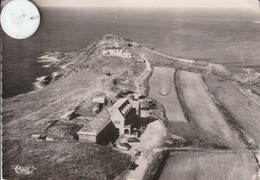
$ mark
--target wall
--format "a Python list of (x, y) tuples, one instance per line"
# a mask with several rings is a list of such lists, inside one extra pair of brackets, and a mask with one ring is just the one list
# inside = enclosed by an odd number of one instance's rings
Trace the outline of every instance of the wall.
[(87, 142), (85, 141), (90, 142), (96, 142), (96, 136), (94, 135), (86, 135), (80, 134), (79, 136), (78, 134), (79, 140), (80, 141)]
[(119, 137), (119, 133), (118, 129), (117, 129), (112, 121), (97, 135), (96, 139), (97, 143), (106, 143), (110, 142), (114, 143), (117, 139)]

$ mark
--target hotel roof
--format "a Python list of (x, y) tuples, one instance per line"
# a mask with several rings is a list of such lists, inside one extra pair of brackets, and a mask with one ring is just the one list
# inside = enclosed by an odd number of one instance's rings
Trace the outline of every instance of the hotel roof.
[(122, 98), (118, 100), (111, 106), (118, 108), (119, 108), (125, 103), (129, 100), (125, 98)]
[(76, 134), (93, 135), (98, 135), (111, 121), (109, 115), (109, 111), (108, 113), (107, 109), (103, 109), (101, 113), (100, 112), (96, 118), (94, 118), (84, 125), (84, 127)]
[(114, 46), (112, 47), (107, 47), (104, 49), (113, 49), (111, 50), (116, 49), (122, 49), (122, 47), (118, 47)]
[(130, 100), (130, 102), (133, 108), (138, 109), (139, 109), (140, 105), (140, 102), (137, 100)]

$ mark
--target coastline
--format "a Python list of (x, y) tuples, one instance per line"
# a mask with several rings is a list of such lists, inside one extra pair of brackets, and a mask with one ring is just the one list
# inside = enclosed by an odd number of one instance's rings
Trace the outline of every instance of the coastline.
[[(38, 58), (38, 62), (40, 63), (42, 68), (58, 68), (58, 70), (54, 71), (50, 74), (48, 75), (37, 77), (33, 83), (32, 82), (33, 89), (34, 90), (15, 95), (4, 99), (6, 99), (36, 91), (43, 88), (48, 85), (51, 81), (51, 80), (56, 78), (62, 70), (64, 70), (74, 62), (62, 62), (62, 57), (72, 53), (74, 52), (63, 53), (61, 52), (46, 52)], [(231, 72), (229, 73), (232, 73), (232, 71), (243, 70), (249, 73), (254, 74), (260, 74), (260, 64), (258, 68), (258, 66), (248, 66), (250, 65), (244, 66), (237, 66), (231, 65), (225, 66), (225, 64), (220, 64), (210, 63), (205, 61), (201, 61), (197, 59), (195, 60), (182, 58), (180, 57), (176, 57), (168, 55), (162, 54), (164, 53), (159, 52), (146, 48), (149, 51), (163, 56), (167, 58), (169, 58), (175, 61), (196, 65), (197, 64), (207, 65), (209, 69), (210, 68), (215, 67), (223, 69), (227, 69), (228, 68)], [(62, 55), (61, 57), (57, 57), (57, 55)]]
[[(53, 146), (52, 142), (39, 142), (32, 139), (33, 134), (45, 131), (52, 125), (58, 128), (53, 140), (65, 149), (80, 143), (62, 134), (76, 135), (70, 128), (81, 127), (87, 120), (76, 118), (70, 121), (62, 119), (63, 115), (76, 109), (89, 118), (90, 114), (94, 115), (92, 111), (91, 99), (96, 96), (106, 96), (109, 102), (114, 102), (131, 94), (149, 91), (155, 94), (144, 94), (140, 99), (147, 109), (141, 109), (148, 112), (148, 123), (155, 122), (160, 123), (162, 131), (157, 135), (155, 126), (149, 126), (148, 130), (153, 127), (147, 138), (141, 136), (143, 143), (149, 144), (150, 139), (159, 138), (158, 143), (154, 142), (154, 148), (143, 152), (144, 156), (150, 156), (147, 160), (141, 154), (140, 158), (134, 158), (141, 166), (129, 174), (135, 178), (140, 174), (146, 178), (157, 177), (167, 171), (169, 164), (162, 168), (168, 160), (165, 154), (157, 153), (156, 149), (183, 153), (184, 148), (191, 157), (193, 149), (216, 150), (227, 151), (231, 149), (238, 150), (244, 150), (240, 146), (236, 146), (230, 137), (236, 137), (241, 144), (256, 138), (259, 132), (255, 127), (245, 128), (237, 136), (236, 121), (243, 122), (241, 118), (235, 116), (235, 98), (232, 91), (242, 96), (247, 107), (246, 111), (251, 113), (250, 107), (254, 102), (236, 88), (251, 89), (253, 94), (258, 92), (260, 79), (260, 74), (251, 69), (234, 69), (217, 64), (181, 59), (159, 53), (145, 48), (138, 44), (115, 35), (109, 34), (86, 48), (77, 51), (64, 54), (56, 53), (51, 54), (48, 62), (53, 66), (64, 67), (50, 75), (37, 78), (39, 89), (28, 93), (10, 98), (4, 100), (3, 110), (4, 140), (5, 148), (12, 149), (13, 154), (19, 154), (18, 149), (19, 144), (27, 144), (31, 152), (30, 156), (37, 158), (38, 151), (42, 151), (45, 157), (49, 157), (49, 152)], [(83, 146), (88, 146), (120, 154), (118, 161), (123, 161), (124, 169), (113, 170), (113, 177), (128, 169), (130, 157), (120, 151), (116, 152), (112, 147), (88, 143)], [(117, 56), (107, 55), (103, 53), (106, 48), (115, 44), (119, 45), (133, 55), (129, 58), (124, 58)], [(173, 103), (179, 107), (178, 112), (184, 112), (184, 118), (188, 117), (187, 121), (176, 120), (177, 114), (176, 109), (170, 104), (175, 101), (180, 101), (180, 104)], [(210, 83), (213, 77), (220, 84), (228, 84), (221, 88), (215, 88), (212, 84), (203, 82), (208, 78)], [(15, 163), (19, 160), (8, 154), (4, 156), (4, 163), (10, 166), (10, 157)], [(223, 115), (225, 113), (224, 109), (230, 110), (235, 119), (228, 123), (229, 117)], [(78, 152), (84, 151), (94, 159), (100, 161), (99, 157), (92, 157), (90, 152), (78, 148)], [(214, 97), (218, 98), (223, 105), (222, 109), (217, 106)], [(226, 102), (224, 97), (227, 91), (233, 99)], [(166, 68), (172, 68), (170, 75), (161, 73)], [(87, 163), (82, 159), (78, 159), (77, 154), (72, 154), (81, 164)], [(62, 154), (58, 155), (53, 163), (64, 158)], [(109, 153), (104, 155), (107, 162), (111, 162)], [(228, 154), (222, 156), (233, 159), (238, 157)], [(208, 159), (208, 154), (203, 152), (200, 157)], [(242, 132), (251, 129), (255, 130), (251, 134)], [(8, 138), (13, 137), (18, 143), (14, 144)], [(73, 158), (65, 158), (70, 163), (75, 163)], [(213, 118), (209, 115), (216, 113), (218, 118)], [(160, 67), (158, 72), (152, 72), (156, 67)], [(259, 106), (254, 106), (252, 112), (257, 110)], [(176, 74), (182, 78), (182, 80), (176, 79)], [(223, 129), (223, 133), (218, 132), (221, 126)], [(245, 152), (255, 152), (247, 148)], [(161, 83), (168, 78), (168, 83)], [(239, 106), (241, 113), (244, 106)], [(53, 125), (53, 120), (60, 122)], [(223, 146), (222, 139), (227, 139)], [(165, 101), (169, 105), (163, 107)], [(155, 99), (151, 99), (157, 96), (162, 98)], [(166, 98), (169, 93), (172, 98)], [(215, 166), (222, 168), (222, 164)], [(247, 114), (253, 117), (254, 113)], [(80, 165), (79, 169), (83, 172), (82, 167)], [(153, 85), (147, 83), (153, 81)], [(200, 111), (193, 107), (199, 107)], [(173, 113), (170, 117), (167, 113)], [(255, 160), (250, 158), (248, 162)], [(42, 164), (36, 164), (39, 168)], [(103, 170), (108, 167), (102, 166)], [(65, 174), (69, 172), (62, 170)], [(34, 147), (39, 146), (40, 150)], [(251, 122), (255, 118), (250, 118)], [(44, 160), (45, 164), (49, 161)], [(193, 82), (197, 87), (193, 86)], [(86, 175), (89, 173), (84, 171)]]

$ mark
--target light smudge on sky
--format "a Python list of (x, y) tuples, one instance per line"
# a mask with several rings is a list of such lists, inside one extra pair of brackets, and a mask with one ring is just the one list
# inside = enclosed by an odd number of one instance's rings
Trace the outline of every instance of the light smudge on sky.
[[(237, 8), (246, 9), (250, 8), (253, 9), (257, 9), (259, 8), (258, 4), (258, 0), (216, 0), (195, 0), (197, 1), (191, 0), (33, 0), (31, 1), (37, 5), (37, 6), (46, 7), (166, 7), (189, 8)], [(2, 5), (6, 4), (7, 0), (3, 2), (2, 1)]]

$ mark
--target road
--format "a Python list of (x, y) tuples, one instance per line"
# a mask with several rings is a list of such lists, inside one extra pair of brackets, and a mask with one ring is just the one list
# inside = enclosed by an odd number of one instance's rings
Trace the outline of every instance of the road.
[[(145, 131), (140, 138), (141, 142), (137, 143), (132, 143), (132, 152), (130, 152), (134, 160), (138, 166), (135, 170), (129, 170), (123, 178), (123, 179), (130, 180), (142, 180), (147, 168), (152, 161), (154, 156), (159, 149), (157, 148), (162, 145), (163, 141), (166, 136), (166, 129), (163, 123), (158, 120), (153, 122), (148, 125)], [(135, 148), (142, 151), (141, 156), (134, 156), (135, 152)]]
[(140, 55), (145, 62), (146, 66), (146, 68), (144, 72), (136, 79), (134, 83), (135, 83), (136, 88), (136, 92), (142, 95), (145, 95), (145, 91), (146, 91), (144, 84), (145, 80), (148, 78), (152, 71), (152, 68), (150, 63), (144, 56), (144, 54), (143, 54), (141, 55)]

